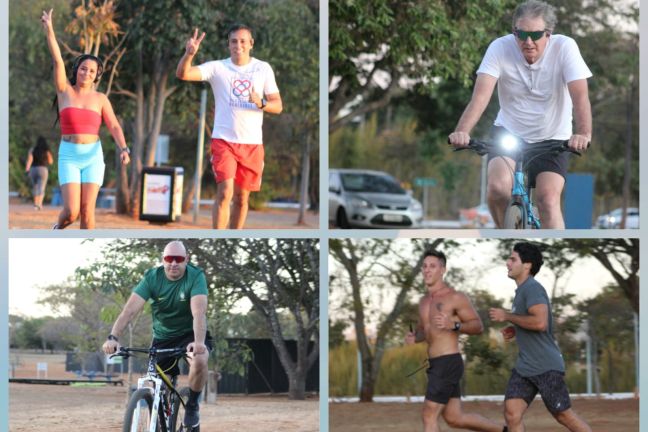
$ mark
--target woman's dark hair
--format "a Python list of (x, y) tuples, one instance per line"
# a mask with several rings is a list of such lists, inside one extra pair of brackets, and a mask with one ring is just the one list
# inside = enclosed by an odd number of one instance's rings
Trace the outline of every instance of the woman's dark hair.
[[(75, 59), (72, 66), (71, 75), (69, 79), (71, 86), (76, 84), (78, 70), (80, 66), (84, 61), (89, 60), (96, 62), (97, 66), (97, 71), (94, 83), (97, 83), (100, 79), (102, 75), (104, 70), (104, 66), (102, 60), (94, 55), (88, 54), (82, 54)], [(56, 118), (53, 126), (55, 126), (58, 121), (60, 116), (59, 113), (58, 100), (56, 95), (54, 98), (52, 105), (56, 110)]]
[(32, 166), (47, 165), (47, 153), (51, 151), (47, 142), (43, 136), (38, 136), (36, 145), (34, 147), (31, 151), (34, 161)]

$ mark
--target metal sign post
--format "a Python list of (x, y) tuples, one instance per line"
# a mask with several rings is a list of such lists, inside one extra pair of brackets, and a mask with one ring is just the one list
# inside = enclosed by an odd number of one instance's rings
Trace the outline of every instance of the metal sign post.
[(197, 147), (197, 153), (195, 175), (194, 180), (195, 184), (194, 207), (193, 222), (197, 223), (199, 212), (201, 193), (201, 179), (202, 175), (203, 153), (204, 143), (205, 121), (207, 97), (207, 90), (203, 89), (201, 92), (201, 99), (200, 112), (199, 127)]

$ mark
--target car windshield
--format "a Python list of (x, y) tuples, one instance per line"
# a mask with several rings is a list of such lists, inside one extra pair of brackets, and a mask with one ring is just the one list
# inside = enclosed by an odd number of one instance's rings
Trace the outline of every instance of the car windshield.
[(348, 191), (355, 192), (389, 193), (392, 194), (406, 194), (405, 190), (401, 188), (395, 180), (389, 176), (383, 175), (352, 173), (342, 173), (341, 178), (344, 189)]

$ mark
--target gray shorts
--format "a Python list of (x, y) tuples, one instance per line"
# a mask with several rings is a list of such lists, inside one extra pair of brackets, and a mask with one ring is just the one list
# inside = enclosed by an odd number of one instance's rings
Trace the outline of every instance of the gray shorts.
[(523, 399), (529, 406), (539, 391), (546, 408), (553, 414), (555, 414), (565, 411), (571, 407), (571, 403), (568, 390), (564, 378), (564, 373), (562, 372), (551, 370), (538, 375), (528, 377), (524, 377), (519, 374), (516, 369), (512, 369), (512, 374), (507, 385), (505, 396), (505, 400), (512, 399)]
[(29, 177), (32, 184), (32, 196), (39, 196), (44, 194), (47, 183), (48, 175), (48, 168), (44, 166), (32, 166), (29, 171)]

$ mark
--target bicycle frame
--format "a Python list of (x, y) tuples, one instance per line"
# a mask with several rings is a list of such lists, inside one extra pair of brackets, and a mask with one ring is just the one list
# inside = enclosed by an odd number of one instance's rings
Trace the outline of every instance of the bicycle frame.
[[(149, 432), (157, 432), (158, 420), (158, 415), (161, 414), (164, 423), (162, 430), (169, 431), (173, 429), (171, 422), (174, 416), (174, 396), (178, 398), (180, 402), (184, 407), (184, 402), (175, 388), (176, 376), (170, 379), (160, 367), (157, 363), (157, 354), (165, 352), (169, 353), (173, 352), (178, 353), (179, 349), (156, 349), (152, 348), (147, 350), (143, 349), (124, 348), (116, 355), (126, 356), (130, 356), (129, 352), (148, 352), (149, 356), (147, 371), (146, 375), (139, 378), (138, 381), (137, 390), (145, 389), (151, 392), (152, 400), (152, 405), (150, 415)], [(131, 432), (137, 432), (137, 428), (142, 410), (137, 408), (134, 413), (131, 425)], [(148, 406), (146, 410), (148, 416)]]
[(541, 225), (540, 221), (533, 210), (533, 204), (531, 194), (531, 187), (527, 185), (525, 173), (523, 170), (524, 165), (523, 152), (519, 151), (515, 161), (515, 171), (513, 177), (513, 183), (511, 195), (511, 201), (516, 202), (523, 206), (525, 210), (527, 222), (528, 225), (536, 229), (540, 229)]

